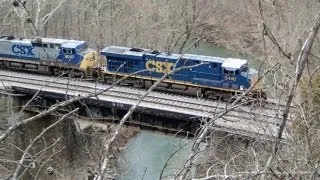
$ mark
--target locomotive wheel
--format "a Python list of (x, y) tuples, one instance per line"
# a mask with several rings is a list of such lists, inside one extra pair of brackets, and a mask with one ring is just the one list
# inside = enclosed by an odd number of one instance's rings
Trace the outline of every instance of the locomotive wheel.
[(204, 94), (205, 97), (213, 100), (218, 100), (222, 97), (220, 96), (213, 91), (211, 90), (205, 90), (203, 94)]
[(7, 68), (5, 64), (5, 62), (1, 61), (0, 64), (0, 68), (4, 69)]
[(84, 79), (85, 77), (85, 73), (84, 72), (80, 72), (80, 74), (78, 76), (79, 79)]
[(74, 70), (70, 72), (70, 77), (75, 78), (83, 79), (85, 76), (84, 72), (75, 70)]
[(234, 98), (236, 97), (231, 93), (226, 93), (221, 97), (223, 101), (231, 103), (235, 100)]
[(143, 80), (136, 80), (134, 83), (134, 87), (141, 88), (145, 88), (145, 84)]
[(62, 73), (61, 69), (56, 67), (54, 69), (53, 67), (53, 71), (52, 69), (54, 75), (56, 76), (60, 76)]

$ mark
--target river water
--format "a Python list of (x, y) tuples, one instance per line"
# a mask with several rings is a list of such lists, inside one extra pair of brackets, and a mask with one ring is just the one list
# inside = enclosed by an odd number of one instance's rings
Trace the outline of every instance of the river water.
[[(182, 168), (190, 153), (192, 144), (190, 140), (184, 139), (180, 137), (176, 137), (155, 132), (143, 130), (129, 141), (126, 148), (120, 154), (118, 161), (119, 173), (116, 179), (121, 180), (152, 180), (159, 179), (162, 170), (171, 154), (173, 153), (182, 146), (184, 147), (171, 158), (165, 169), (162, 179), (172, 179), (174, 174), (175, 174)], [(216, 47), (211, 44), (203, 42), (198, 48), (192, 48), (189, 53), (223, 57), (232, 57), (237, 58), (242, 57), (238, 54), (223, 48)]]
[(247, 59), (248, 61), (249, 67), (256, 68), (254, 69), (259, 69), (261, 64), (262, 63), (258, 60), (253, 58), (248, 55), (244, 55), (224, 48), (218, 47), (206, 42), (203, 42), (202, 44), (201, 42), (198, 48), (192, 48), (190, 51), (190, 53), (195, 54), (199, 54), (204, 55), (221, 57), (228, 58), (234, 58)]
[(148, 180), (159, 179), (161, 172), (165, 165), (170, 155), (182, 147), (182, 149), (177, 153), (169, 160), (165, 169), (162, 176), (163, 179), (169, 179), (181, 169), (190, 152), (191, 146), (190, 140), (185, 139), (168, 135), (166, 135), (155, 132), (143, 130), (136, 136), (130, 140), (125, 150), (123, 150), (118, 160), (119, 170), (119, 175), (117, 179), (125, 180), (142, 179)]

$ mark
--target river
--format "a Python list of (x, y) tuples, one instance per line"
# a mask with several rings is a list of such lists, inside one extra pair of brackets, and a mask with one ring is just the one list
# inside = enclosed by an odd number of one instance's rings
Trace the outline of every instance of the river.
[[(120, 154), (118, 161), (119, 170), (117, 180), (153, 180), (158, 179), (162, 170), (171, 154), (182, 146), (184, 146), (180, 151), (171, 158), (165, 171), (161, 179), (172, 179), (173, 175), (182, 168), (191, 150), (191, 141), (183, 138), (166, 135), (155, 132), (143, 130), (131, 139), (129, 141), (126, 148)], [(238, 54), (223, 48), (216, 47), (211, 44), (205, 42), (200, 44), (198, 48), (192, 48), (189, 53), (223, 57), (230, 57), (237, 58), (242, 57)]]
[(218, 47), (206, 42), (202, 42), (204, 43), (200, 43), (198, 48), (192, 48), (190, 51), (190, 53), (195, 54), (199, 54), (204, 55), (221, 57), (228, 58), (234, 58), (247, 59), (248, 61), (249, 66), (253, 68), (258, 69), (260, 68), (261, 62), (258, 60), (253, 58), (248, 55), (239, 54), (239, 53), (229, 50), (228, 50), (224, 48)]
[(130, 140), (128, 144), (126, 149), (120, 154), (120, 158), (118, 160), (118, 164), (120, 168), (119, 175), (117, 179), (126, 180), (141, 179), (150, 180), (155, 179), (159, 179), (162, 170), (171, 154), (173, 153), (181, 147), (183, 147), (180, 151), (173, 156), (168, 163), (165, 169), (162, 177), (165, 179), (172, 178), (172, 175), (178, 171), (183, 167), (184, 162), (190, 152), (191, 146), (190, 140), (185, 139), (168, 135), (166, 135), (155, 132), (143, 130), (136, 136)]

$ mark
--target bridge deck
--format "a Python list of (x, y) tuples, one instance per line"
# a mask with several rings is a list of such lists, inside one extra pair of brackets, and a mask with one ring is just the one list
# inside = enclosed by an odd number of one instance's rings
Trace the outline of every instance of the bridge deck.
[[(276, 105), (268, 105), (258, 107), (242, 106), (234, 109), (222, 117), (215, 120), (216, 129), (242, 135), (253, 137), (262, 136), (271, 138), (277, 135), (278, 126), (281, 122), (280, 116), (282, 112)], [(34, 93), (40, 90), (42, 94), (57, 94), (63, 96), (84, 96), (90, 93), (105, 89), (109, 87), (109, 85), (100, 84), (72, 79), (60, 78), (59, 79), (52, 77), (22, 73), (0, 70), (0, 81), (2, 81), (2, 86), (9, 87), (19, 93)], [(206, 121), (215, 118), (217, 114), (226, 111), (228, 107), (226, 103), (209, 100), (170, 94), (161, 92), (152, 92), (143, 101), (139, 106), (139, 108), (175, 115), (191, 119), (196, 118), (202, 118)], [(92, 96), (91, 101), (111, 102), (118, 106), (131, 106), (137, 103), (141, 94), (146, 93), (146, 90), (141, 89), (116, 86), (110, 90), (99, 95), (98, 99)], [(285, 133), (285, 138), (289, 135)]]

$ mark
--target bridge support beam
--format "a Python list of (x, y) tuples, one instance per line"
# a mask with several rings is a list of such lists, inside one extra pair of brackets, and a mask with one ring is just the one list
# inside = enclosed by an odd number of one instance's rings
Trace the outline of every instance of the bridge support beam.
[[(151, 109), (142, 108), (138, 108), (129, 119), (125, 125), (138, 126), (143, 129), (148, 129), (157, 131), (161, 131), (165, 133), (178, 133), (182, 135), (186, 134), (191, 135), (196, 132), (199, 123), (196, 118), (192, 118), (186, 115)], [(98, 100), (88, 99), (83, 101), (74, 103), (68, 107), (62, 108), (60, 113), (66, 113), (75, 108), (76, 107), (80, 107), (79, 115), (85, 119), (92, 119), (101, 122), (105, 121), (106, 122), (118, 123), (125, 114), (130, 109), (131, 105), (121, 104), (112, 102), (100, 101)], [(59, 101), (65, 100), (65, 96), (52, 94), (39, 93), (39, 97), (34, 100), (26, 110), (30, 111), (39, 112), (49, 107)], [(19, 97), (20, 104), (26, 103), (32, 98), (33, 94), (31, 94), (24, 97)]]

